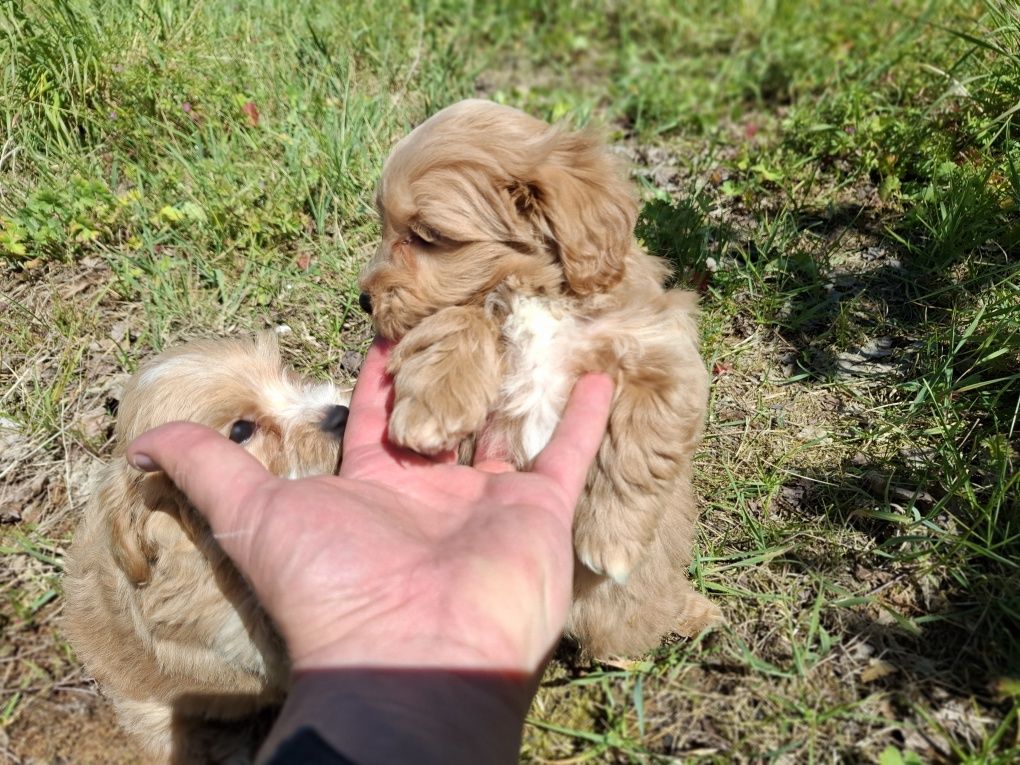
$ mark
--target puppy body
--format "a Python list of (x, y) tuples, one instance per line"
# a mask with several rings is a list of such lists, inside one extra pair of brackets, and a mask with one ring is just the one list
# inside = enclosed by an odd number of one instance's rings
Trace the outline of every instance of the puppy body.
[(690, 563), (696, 513), (690, 486), (690, 459), (702, 433), (709, 381), (697, 348), (696, 299), (691, 293), (662, 289), (668, 267), (641, 249), (632, 234), (637, 208), (615, 161), (591, 135), (561, 132), (518, 111), (482, 101), (466, 101), (438, 113), (397, 145), (385, 167), (379, 197), (384, 239), (361, 279), (379, 331), (398, 342), (390, 363), (396, 391), (389, 432), (393, 441), (424, 453), (438, 453), (481, 431), (519, 467), (526, 468), (550, 438), (577, 376), (587, 371), (606, 371), (615, 378), (616, 390), (608, 430), (575, 517), (575, 602), (568, 627), (586, 653), (600, 656), (636, 654), (657, 645), (662, 635), (674, 630), (690, 636), (721, 618), (717, 608), (691, 588), (683, 572)]
[[(283, 700), (289, 668), (281, 641), (242, 577), (221, 550), (204, 521), (163, 474), (141, 474), (124, 461), (126, 444), (146, 430), (177, 419), (198, 422), (230, 434), (274, 474), (291, 477), (334, 472), (338, 461), (340, 431), (323, 431), (323, 421), (350, 396), (329, 384), (312, 384), (282, 366), (274, 336), (266, 334), (253, 339), (193, 342), (167, 352), (143, 366), (127, 385), (119, 406), (113, 459), (101, 470), (66, 561), (64, 627), (75, 650), (115, 705), (121, 722), (157, 760), (167, 762), (243, 762), (253, 754), (258, 734), (244, 719)], [(218, 729), (216, 721), (239, 721)]]

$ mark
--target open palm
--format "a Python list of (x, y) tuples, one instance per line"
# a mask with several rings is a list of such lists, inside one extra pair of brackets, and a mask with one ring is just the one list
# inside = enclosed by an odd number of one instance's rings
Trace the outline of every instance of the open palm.
[(284, 480), (271, 475), (244, 450), (213, 431), (193, 424), (175, 423), (149, 432), (132, 443), (127, 456), (138, 466), (162, 468), (207, 518), (217, 539), (247, 578), (283, 635), (296, 669), (366, 666), (501, 670), (534, 673), (562, 631), (569, 605), (573, 562), (571, 527), (574, 508), (602, 436), (612, 393), (608, 377), (590, 376), (580, 379), (555, 436), (529, 473), (516, 472), (506, 463), (481, 454), (474, 467), (455, 465), (452, 454), (433, 460), (394, 447), (385, 440), (391, 382), (385, 373), (387, 346), (379, 341), (370, 349), (352, 400), (340, 475)]

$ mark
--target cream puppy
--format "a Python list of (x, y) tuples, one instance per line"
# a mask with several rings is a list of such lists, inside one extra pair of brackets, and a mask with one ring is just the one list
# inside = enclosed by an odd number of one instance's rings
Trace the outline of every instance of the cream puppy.
[(141, 474), (124, 461), (126, 444), (147, 430), (172, 421), (187, 420), (210, 426), (244, 447), (276, 475), (288, 477), (333, 473), (337, 468), (350, 391), (303, 379), (282, 364), (275, 336), (267, 333), (253, 338), (197, 341), (169, 350), (143, 365), (127, 384), (118, 409), (113, 457), (100, 473), (66, 561), (64, 626), (73, 647), (115, 706), (121, 723), (156, 761), (180, 763), (248, 762), (262, 735), (255, 714), (280, 703), (285, 695), (288, 669), (285, 648), (245, 582), (222, 552), (203, 519), (163, 474)]

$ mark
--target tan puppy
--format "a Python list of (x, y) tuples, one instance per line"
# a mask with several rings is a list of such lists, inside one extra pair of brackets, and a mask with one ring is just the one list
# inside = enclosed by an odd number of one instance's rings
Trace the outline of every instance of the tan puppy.
[(671, 630), (690, 636), (720, 620), (720, 611), (686, 582), (697, 513), (690, 486), (691, 457), (701, 437), (709, 382), (698, 349), (696, 296), (662, 289), (669, 267), (643, 251), (632, 234), (638, 207), (618, 163), (591, 134), (562, 131), (514, 109), (470, 99), (440, 111), (397, 144), (385, 165), (377, 198), (383, 241), (361, 278), (362, 302), (381, 334), (398, 342), (390, 364), (396, 392), (388, 433), (396, 443), (429, 455), (451, 449), (484, 429), (519, 467), (526, 467), (549, 440), (575, 379), (585, 371), (603, 370), (615, 377), (616, 393), (609, 428), (576, 515), (574, 535), (576, 553), (575, 602), (567, 629), (590, 656), (631, 655), (651, 649)]
[(248, 762), (258, 743), (257, 725), (244, 719), (283, 700), (288, 670), (284, 647), (248, 587), (218, 546), (205, 522), (163, 474), (143, 475), (129, 466), (123, 456), (128, 443), (146, 430), (175, 420), (195, 421), (216, 429), (243, 446), (276, 475), (291, 477), (335, 472), (350, 393), (328, 384), (306, 381), (282, 365), (275, 335), (263, 334), (254, 338), (193, 342), (168, 351), (142, 366), (127, 384), (118, 410), (114, 456), (101, 472), (66, 561), (64, 625), (72, 646), (115, 704), (121, 723), (157, 761), (181, 763)]

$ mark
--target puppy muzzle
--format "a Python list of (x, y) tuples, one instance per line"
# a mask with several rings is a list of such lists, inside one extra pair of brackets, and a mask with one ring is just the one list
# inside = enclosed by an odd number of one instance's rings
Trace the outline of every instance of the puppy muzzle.
[(335, 405), (327, 408), (324, 416), (320, 423), (320, 429), (325, 432), (334, 436), (339, 439), (343, 437), (349, 414), (349, 410), (347, 406), (339, 405)]

